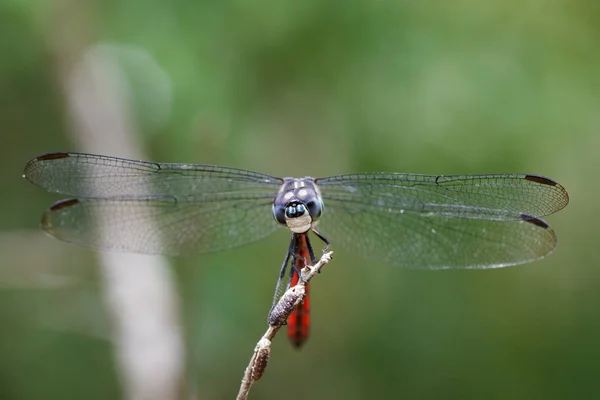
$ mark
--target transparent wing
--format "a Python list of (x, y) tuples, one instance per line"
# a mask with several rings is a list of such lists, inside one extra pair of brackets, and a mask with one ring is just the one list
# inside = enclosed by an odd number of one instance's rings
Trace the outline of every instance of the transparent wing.
[(44, 213), (41, 226), (50, 234), (62, 240), (98, 249), (127, 251), (151, 254), (168, 254), (172, 255), (228, 249), (258, 240), (270, 234), (278, 227), (271, 214), (272, 203), (281, 183), (281, 179), (248, 171), (207, 165), (175, 164), (161, 164), (84, 154), (57, 153), (41, 156), (29, 162), (25, 169), (25, 177), (32, 182), (51, 191), (73, 195), (78, 198), (60, 201)]
[(483, 175), (439, 176), (379, 173), (368, 173), (319, 179), (317, 183), (321, 191), (325, 207), (319, 230), (332, 240), (333, 245), (338, 244), (360, 254), (403, 267), (430, 269), (455, 268), (492, 268), (518, 264), (538, 259), (548, 254), (555, 248), (557, 240), (554, 231), (538, 217), (558, 211), (568, 204), (568, 195), (564, 188), (550, 179), (532, 175)]
[(136, 252), (136, 253), (177, 255), (228, 249), (261, 239), (276, 230), (278, 226), (271, 216), (272, 198), (238, 198), (211, 196), (211, 200), (179, 202), (174, 198), (113, 199), (68, 199), (57, 203), (44, 213), (41, 226), (51, 235), (65, 241), (97, 249)]
[(75, 197), (98, 198), (131, 198), (147, 196), (171, 196), (183, 201), (188, 197), (204, 196), (208, 193), (245, 192), (272, 193), (273, 198), (282, 183), (282, 179), (245, 170), (209, 165), (162, 163), (130, 160), (106, 156), (75, 153), (50, 153), (35, 158), (26, 164), (24, 177), (31, 182), (52, 192), (67, 194)]

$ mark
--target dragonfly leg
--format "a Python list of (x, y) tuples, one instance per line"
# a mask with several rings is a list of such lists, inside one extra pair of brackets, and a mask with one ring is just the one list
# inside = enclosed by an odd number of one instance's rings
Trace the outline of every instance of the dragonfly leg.
[[(296, 254), (292, 254), (293, 261), (292, 262), (292, 266), (290, 270), (290, 280), (294, 273), (298, 274), (299, 277), (301, 277), (301, 272), (300, 272), (303, 267), (307, 265), (307, 261), (305, 257), (300, 256)], [(300, 263), (296, 262), (300, 260)]]
[[(308, 261), (305, 256), (300, 256), (298, 249), (296, 244), (294, 253), (292, 255), (294, 261), (292, 265), (293, 272), (297, 273), (299, 278), (305, 282), (307, 282), (302, 278), (301, 269), (308, 265)], [(317, 262), (309, 238), (307, 234), (301, 234), (305, 235), (306, 241), (306, 245), (310, 259), (310, 263), (313, 265)], [(301, 260), (301, 263), (296, 263), (297, 260)]]
[[(325, 253), (330, 250), (329, 249), (331, 244), (329, 240), (324, 236), (318, 232), (315, 228), (312, 228), (313, 233), (327, 245), (323, 248), (323, 253)], [(313, 260), (313, 264), (315, 263)]]
[[(284, 259), (277, 282), (273, 299), (271, 310), (272, 311), (282, 293), (284, 292), (284, 289), (282, 283), (284, 277), (286, 273), (287, 267), (291, 257), (293, 256), (294, 242), (294, 237), (292, 234), (292, 238), (289, 245), (288, 250)], [(285, 288), (289, 287), (289, 280)]]

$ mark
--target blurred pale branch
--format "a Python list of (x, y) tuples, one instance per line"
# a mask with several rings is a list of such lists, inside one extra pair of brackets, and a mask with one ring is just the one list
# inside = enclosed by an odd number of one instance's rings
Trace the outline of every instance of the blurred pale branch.
[[(164, 258), (129, 254), (98, 253), (98, 258), (104, 278), (103, 285), (104, 300), (112, 320), (111, 338), (126, 397), (133, 400), (174, 400), (183, 398), (185, 379), (184, 345), (182, 341), (177, 290), (167, 262)], [(139, 158), (143, 158), (142, 144), (138, 136), (135, 119), (131, 114), (132, 104), (127, 82), (107, 48), (92, 45), (81, 49), (81, 38), (66, 41), (61, 39), (78, 35), (68, 31), (76, 27), (66, 22), (55, 32), (60, 32), (54, 47), (61, 56), (56, 66), (57, 76), (64, 91), (72, 128), (69, 133), (77, 148), (85, 152), (95, 152)], [(74, 12), (78, 7), (71, 1), (69, 12)], [(85, 6), (78, 10), (85, 12)]]

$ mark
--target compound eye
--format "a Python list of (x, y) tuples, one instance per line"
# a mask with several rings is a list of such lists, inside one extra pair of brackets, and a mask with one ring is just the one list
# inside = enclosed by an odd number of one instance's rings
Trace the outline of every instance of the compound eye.
[(321, 215), (322, 211), (322, 207), (321, 203), (315, 200), (312, 200), (308, 202), (307, 201), (306, 205), (310, 214), (311, 218), (314, 220), (318, 219)]
[(286, 221), (285, 216), (286, 210), (285, 206), (273, 204), (272, 213), (274, 218), (278, 223), (286, 225)]

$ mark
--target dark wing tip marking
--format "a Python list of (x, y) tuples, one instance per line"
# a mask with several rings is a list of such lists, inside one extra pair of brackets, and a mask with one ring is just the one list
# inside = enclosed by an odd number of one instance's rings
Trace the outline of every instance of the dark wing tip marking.
[(54, 153), (46, 153), (39, 156), (34, 159), (37, 161), (43, 161), (59, 159), (65, 158), (69, 158), (71, 154), (67, 153), (61, 152), (58, 152)]
[(60, 211), (66, 208), (78, 205), (80, 203), (78, 199), (74, 198), (70, 198), (72, 199), (67, 199), (61, 200), (55, 203), (42, 215), (41, 224), (41, 228), (49, 232), (50, 229), (52, 229), (52, 216), (54, 212)]
[(544, 229), (548, 229), (549, 225), (544, 221), (538, 218), (528, 214), (521, 214), (521, 218), (523, 221), (531, 223), (535, 225)]
[(542, 176), (536, 175), (525, 175), (524, 179), (542, 184), (553, 186), (558, 186), (557, 182), (551, 179)]
[(67, 158), (71, 156), (67, 153), (46, 153), (32, 159), (28, 161), (24, 169), (24, 173), (23, 177), (27, 178), (30, 181), (29, 176), (31, 171), (35, 170), (37, 167), (37, 163), (43, 161)]
[(570, 201), (568, 193), (564, 187), (555, 181), (551, 179), (542, 176), (536, 175), (525, 175), (524, 179), (541, 184), (555, 187), (560, 194), (560, 199), (557, 203), (557, 208), (552, 212), (555, 212), (565, 207)]
[(51, 206), (50, 205), (49, 211), (57, 211), (67, 207), (70, 207), (79, 204), (79, 200), (74, 198), (69, 199), (61, 200), (55, 203)]

